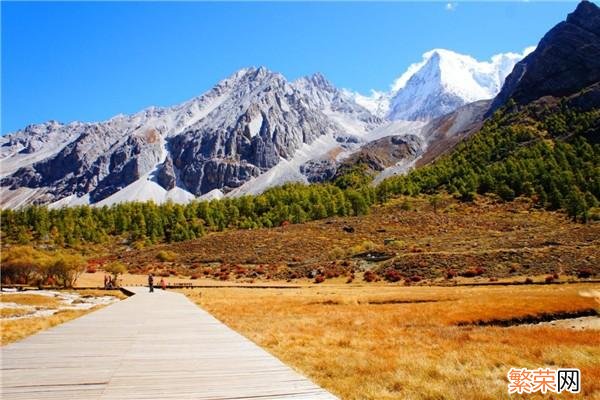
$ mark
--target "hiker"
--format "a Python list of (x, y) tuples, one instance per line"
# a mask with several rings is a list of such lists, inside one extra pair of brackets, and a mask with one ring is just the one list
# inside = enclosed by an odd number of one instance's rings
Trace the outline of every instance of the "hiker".
[(108, 275), (105, 274), (104, 277), (104, 289), (108, 289), (108, 284), (109, 280)]
[(154, 290), (153, 284), (154, 282), (153, 274), (151, 272), (148, 277), (149, 292), (150, 290), (151, 294)]
[(161, 278), (160, 283), (160, 287), (161, 285), (162, 290), (166, 290), (166, 283), (164, 279), (165, 278)]

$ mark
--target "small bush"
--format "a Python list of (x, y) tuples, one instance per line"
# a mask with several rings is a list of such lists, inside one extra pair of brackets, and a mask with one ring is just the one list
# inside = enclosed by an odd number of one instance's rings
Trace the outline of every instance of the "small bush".
[(554, 276), (550, 275), (545, 277), (545, 283), (553, 283), (555, 279)]
[(96, 266), (92, 265), (86, 268), (86, 273), (96, 273), (97, 271), (97, 270)]
[(593, 275), (593, 272), (591, 268), (582, 268), (577, 271), (577, 277), (580, 278), (584, 279), (589, 278)]
[(345, 251), (341, 248), (337, 246), (333, 248), (332, 248), (330, 252), (329, 253), (329, 259), (331, 260), (335, 260), (343, 258), (345, 255)]
[(403, 276), (400, 272), (393, 268), (390, 268), (385, 271), (384, 276), (385, 279), (390, 282), (398, 282), (398, 281), (402, 280)]
[(471, 277), (480, 276), (484, 274), (485, 273), (485, 269), (481, 267), (474, 267), (476, 268), (471, 268), (467, 270), (462, 272), (460, 275), (464, 277)]
[(365, 272), (363, 277), (364, 281), (369, 282), (373, 282), (377, 279), (377, 275), (372, 271), (371, 272), (370, 270)]
[(533, 279), (529, 277), (527, 277), (524, 282), (524, 283), (528, 284), (532, 284), (533, 283)]
[(159, 261), (166, 262), (170, 262), (174, 261), (177, 257), (177, 254), (171, 251), (166, 250), (162, 250), (158, 252), (156, 256)]
[(314, 283), (318, 284), (324, 282), (325, 280), (325, 276), (321, 275), (317, 275), (315, 278)]
[(459, 274), (453, 269), (448, 269), (445, 274), (445, 278), (449, 280), (454, 278)]

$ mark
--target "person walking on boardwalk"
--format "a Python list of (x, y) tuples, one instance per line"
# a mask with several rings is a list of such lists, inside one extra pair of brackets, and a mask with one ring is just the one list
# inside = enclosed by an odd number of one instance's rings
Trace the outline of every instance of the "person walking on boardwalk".
[(151, 272), (148, 276), (148, 279), (149, 291), (152, 292), (154, 291), (154, 280), (153, 275)]
[(160, 285), (163, 291), (166, 290), (166, 283), (164, 279), (165, 278), (161, 278), (160, 283)]

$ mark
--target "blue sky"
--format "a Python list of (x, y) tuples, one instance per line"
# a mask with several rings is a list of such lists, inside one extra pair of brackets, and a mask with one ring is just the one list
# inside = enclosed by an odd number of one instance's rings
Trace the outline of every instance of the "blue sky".
[(447, 48), (485, 60), (496, 53), (521, 50), (537, 43), (543, 34), (575, 8), (577, 2), (464, 2), (448, 4), (444, 2), (326, 3), (189, 2), (173, 3), (149, 2), (113, 3), (30, 3), (2, 2), (1, 133), (5, 134), (30, 124), (53, 119), (63, 122), (104, 120), (118, 113), (132, 113), (151, 105), (164, 106), (173, 105), (200, 94), (239, 68), (263, 65), (292, 79), (319, 71), (337, 86), (368, 93), (370, 89), (385, 90), (410, 64), (420, 61), (422, 53), (433, 48)]

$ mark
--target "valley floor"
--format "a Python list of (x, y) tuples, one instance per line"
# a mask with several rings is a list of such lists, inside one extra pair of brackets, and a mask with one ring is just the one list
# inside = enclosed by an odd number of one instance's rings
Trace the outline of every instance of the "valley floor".
[[(192, 300), (234, 329), (254, 341), (328, 390), (344, 399), (492, 399), (508, 398), (506, 375), (510, 368), (567, 367), (580, 368), (582, 373), (582, 392), (578, 397), (588, 399), (600, 399), (600, 336), (597, 329), (598, 316), (593, 316), (583, 328), (576, 324), (575, 328), (565, 324), (532, 324), (537, 318), (595, 313), (600, 299), (600, 287), (588, 284), (493, 287), (413, 287), (370, 285), (362, 287), (332, 286), (292, 289), (254, 289), (232, 288), (183, 290)], [(543, 398), (539, 393), (526, 398)], [(569, 394), (562, 393), (560, 398), (571, 398)]]

